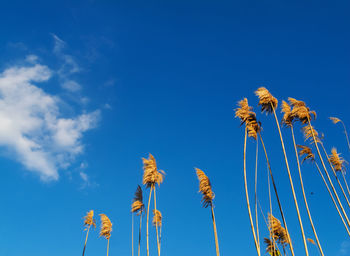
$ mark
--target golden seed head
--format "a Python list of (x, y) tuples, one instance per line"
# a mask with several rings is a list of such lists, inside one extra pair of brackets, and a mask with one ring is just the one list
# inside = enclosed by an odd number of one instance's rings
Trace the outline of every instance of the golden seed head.
[(112, 230), (112, 224), (109, 218), (104, 214), (99, 214), (101, 219), (101, 226), (100, 237), (102, 236), (106, 238), (106, 239), (110, 239), (111, 234)]
[(203, 204), (203, 205), (205, 208), (212, 205), (212, 202), (215, 196), (212, 190), (211, 184), (209, 179), (201, 169), (195, 168), (196, 172), (199, 182), (199, 192), (201, 192), (203, 196), (201, 201)]
[(337, 153), (337, 152), (336, 148), (332, 148), (331, 153), (329, 156), (329, 159), (335, 170), (336, 171), (340, 171), (344, 170), (344, 165), (345, 161), (340, 155), (340, 153)]
[(262, 87), (260, 87), (255, 91), (256, 97), (257, 95), (259, 99), (259, 103), (257, 104), (261, 105), (262, 109), (262, 112), (273, 113), (276, 108), (277, 108), (278, 104), (278, 100), (274, 97), (272, 95), (266, 88)]
[(143, 199), (143, 195), (142, 190), (140, 185), (138, 185), (137, 189), (134, 196), (133, 202), (131, 208), (131, 212), (134, 213), (135, 213), (136, 211), (137, 215), (143, 214), (142, 213), (144, 209)]
[(164, 178), (165, 172), (157, 169), (156, 161), (153, 155), (149, 154), (149, 158), (148, 159), (142, 158), (144, 166), (143, 167), (144, 171), (143, 178), (143, 184), (146, 185), (147, 188), (155, 186), (155, 184), (158, 184), (158, 186), (162, 183)]
[(292, 111), (291, 107), (286, 101), (282, 101), (282, 103), (281, 112), (283, 113), (282, 124), (283, 124), (288, 127), (292, 126), (293, 124), (294, 116), (292, 115)]
[(302, 145), (298, 145), (296, 146), (300, 149), (299, 152), (298, 151), (300, 157), (304, 157), (302, 161), (302, 163), (308, 160), (312, 162), (316, 161), (315, 160), (315, 156), (312, 152), (311, 148), (307, 146)]
[(341, 122), (341, 119), (340, 119), (336, 117), (329, 117), (329, 118), (334, 124), (338, 124), (336, 123)]
[(96, 228), (96, 222), (94, 218), (92, 217), (94, 216), (94, 212), (95, 211), (91, 210), (86, 214), (88, 215), (84, 216), (84, 225), (87, 226), (92, 226)]
[(153, 210), (153, 214), (154, 216), (152, 222), (153, 226), (156, 226), (161, 227), (162, 225), (162, 215), (160, 211), (158, 210)]
[(291, 114), (293, 117), (294, 118), (304, 124), (308, 123), (310, 121), (308, 120), (316, 119), (316, 112), (314, 111), (310, 111), (310, 109), (306, 106), (305, 102), (292, 98), (288, 98), (289, 102), (292, 107), (292, 111)]
[(248, 105), (248, 100), (245, 98), (237, 103), (239, 107), (235, 109), (235, 117), (237, 117), (241, 119), (241, 125), (244, 124), (246, 125), (249, 137), (253, 137), (256, 141), (257, 137), (257, 133), (261, 131), (261, 123), (257, 121), (256, 116), (256, 114), (252, 111), (252, 107)]

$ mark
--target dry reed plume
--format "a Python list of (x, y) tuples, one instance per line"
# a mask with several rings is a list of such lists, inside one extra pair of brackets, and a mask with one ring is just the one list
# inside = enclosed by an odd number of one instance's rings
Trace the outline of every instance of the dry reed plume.
[(315, 164), (316, 168), (317, 168), (318, 172), (322, 179), (324, 184), (325, 185), (328, 192), (336, 209), (349, 236), (350, 236), (350, 232), (346, 223), (341, 213), (337, 204), (329, 187), (326, 180), (323, 175), (318, 165), (315, 160), (315, 156), (313, 153), (311, 148), (307, 146), (300, 145), (296, 145), (301, 149), (299, 152), (300, 157), (303, 157), (302, 163), (306, 161), (308, 161)]
[[(288, 175), (291, 188), (293, 196), (294, 202), (298, 217), (300, 227), (302, 235), (306, 256), (308, 256), (309, 255), (305, 236), (304, 232), (304, 228), (302, 222), (299, 209), (298, 203), (295, 192), (291, 174), (288, 161), (287, 154), (285, 148), (281, 130), (277, 116), (276, 111), (277, 106), (278, 104), (278, 100), (274, 97), (272, 95), (266, 88), (262, 87), (259, 87), (255, 92), (256, 96), (258, 96), (259, 100), (259, 104), (262, 108), (262, 112), (273, 113), (275, 118), (275, 120), (280, 138), (283, 153)], [(293, 118), (297, 118), (299, 117), (295, 117)], [(292, 254), (294, 255), (293, 251)]]
[(104, 237), (106, 238), (108, 242), (107, 243), (107, 256), (108, 256), (109, 250), (109, 241), (111, 236), (112, 228), (112, 224), (109, 218), (104, 214), (99, 214), (101, 219), (101, 224), (100, 237)]
[(195, 168), (196, 172), (199, 182), (199, 191), (202, 195), (202, 199), (201, 201), (203, 205), (206, 209), (209, 205), (211, 207), (212, 219), (214, 232), (216, 249), (216, 255), (218, 256), (220, 255), (219, 250), (219, 244), (218, 240), (216, 224), (213, 206), (213, 200), (215, 196), (213, 191), (212, 190), (211, 184), (209, 179), (201, 169)]
[[(306, 106), (304, 106), (304, 103), (297, 102), (297, 100), (290, 98), (289, 99), (291, 106), (294, 102), (293, 109), (291, 107), (287, 102), (283, 101), (282, 104), (282, 113), (284, 113), (283, 117), (282, 122), (285, 126), (290, 128), (293, 142), (294, 149), (296, 157), (300, 183), (302, 191), (304, 201), (308, 216), (313, 232), (317, 242), (317, 246), (319, 250), (321, 255), (324, 256), (320, 241), (319, 241), (316, 229), (314, 225), (306, 196), (304, 186), (301, 169), (296, 142), (295, 140), (293, 124), (294, 118), (299, 118), (300, 120), (300, 117), (298, 113), (300, 111), (295, 111), (295, 108), (306, 109)], [(293, 112), (294, 110), (296, 114), (294, 116)], [(307, 111), (309, 112), (308, 108)]]
[(87, 242), (88, 237), (90, 228), (92, 225), (95, 229), (96, 227), (96, 222), (94, 218), (93, 219), (94, 213), (93, 209), (92, 211), (91, 209), (84, 218), (84, 226), (88, 227), (84, 230), (87, 230), (86, 237), (85, 241), (82, 255), (84, 256)]
[(345, 124), (344, 123), (342, 120), (336, 117), (330, 117), (330, 121), (331, 119), (333, 123), (336, 124), (340, 122), (342, 124), (346, 138), (347, 144), (350, 151), (350, 144), (348, 135)]
[[(251, 228), (254, 240), (256, 249), (259, 256), (261, 255), (259, 240), (258, 236), (258, 231), (259, 230), (255, 231), (253, 220), (251, 212), (250, 203), (248, 194), (248, 190), (246, 174), (246, 150), (247, 136), (252, 137), (257, 141), (257, 136), (261, 129), (259, 123), (256, 118), (256, 114), (252, 111), (252, 107), (248, 105), (248, 101), (246, 97), (244, 99), (238, 102), (238, 108), (235, 109), (235, 116), (241, 119), (241, 125), (245, 124), (244, 152), (243, 159), (244, 164), (243, 168), (245, 192), (248, 212)], [(258, 228), (258, 222), (257, 225)]]
[[(146, 235), (147, 245), (147, 256), (149, 256), (149, 211), (150, 203), (152, 195), (152, 189), (154, 192), (154, 208), (156, 211), (156, 189), (155, 185), (158, 184), (158, 186), (163, 182), (164, 178), (165, 172), (161, 170), (158, 170), (155, 158), (154, 159), (153, 155), (149, 154), (149, 159), (142, 158), (143, 162), (143, 167), (144, 171), (143, 178), (143, 184), (146, 185), (146, 188), (150, 188), (149, 198), (148, 202), (147, 211)], [(160, 256), (160, 246), (158, 232), (158, 227), (157, 230), (157, 238), (158, 256)]]
[(337, 152), (336, 148), (332, 148), (331, 153), (329, 156), (330, 161), (333, 166), (333, 167), (335, 170), (340, 172), (344, 170), (344, 166), (345, 160), (339, 155), (341, 154)]
[[(140, 256), (140, 252), (141, 236), (142, 216), (142, 214), (144, 210), (143, 197), (143, 193), (140, 185), (138, 185), (137, 189), (134, 196), (133, 202), (131, 206), (131, 212), (134, 213), (135, 213), (140, 216), (139, 227), (139, 232), (138, 251), (138, 256)], [(134, 217), (132, 213), (132, 255), (134, 255), (133, 236), (134, 224), (133, 226), (134, 221)]]
[(275, 245), (275, 243), (269, 239), (268, 238), (264, 238), (264, 242), (266, 245), (266, 252), (270, 254), (272, 256), (279, 256), (281, 255), (279, 251)]

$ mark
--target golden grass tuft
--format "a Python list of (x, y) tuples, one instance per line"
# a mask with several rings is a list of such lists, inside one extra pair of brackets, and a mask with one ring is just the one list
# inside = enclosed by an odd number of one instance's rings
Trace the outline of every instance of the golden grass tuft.
[(333, 166), (336, 172), (337, 171), (342, 171), (344, 169), (344, 165), (345, 161), (340, 155), (340, 153), (337, 153), (337, 152), (336, 148), (332, 148), (331, 153), (329, 156), (329, 160)]
[(160, 170), (157, 169), (157, 166), (156, 161), (152, 154), (149, 154), (149, 158), (147, 160), (146, 158), (142, 158), (144, 166), (143, 167), (144, 171), (143, 178), (143, 184), (146, 185), (146, 188), (152, 187), (156, 184), (160, 185), (163, 181), (165, 173), (164, 171)]
[(100, 237), (102, 236), (104, 237), (108, 240), (110, 238), (112, 230), (112, 224), (109, 218), (104, 214), (99, 214), (101, 219), (101, 226)]
[(160, 211), (155, 209), (154, 208), (153, 213), (154, 216), (152, 222), (153, 226), (157, 226), (160, 227), (162, 226), (162, 215)]
[(134, 196), (133, 202), (131, 208), (131, 212), (134, 213), (136, 212), (137, 215), (143, 214), (142, 213), (144, 209), (143, 199), (143, 195), (142, 190), (139, 184), (138, 186)]
[(262, 109), (262, 112), (273, 113), (276, 108), (277, 108), (278, 104), (278, 100), (274, 97), (272, 95), (266, 88), (262, 87), (260, 87), (255, 91), (256, 97), (257, 95), (259, 99), (259, 103), (257, 104), (261, 105)]
[(248, 137), (253, 137), (256, 141), (258, 132), (260, 132), (261, 128), (261, 123), (257, 121), (256, 116), (256, 114), (252, 111), (252, 107), (248, 105), (248, 101), (247, 98), (245, 98), (237, 103), (239, 107), (235, 109), (235, 117), (237, 117), (241, 119), (241, 125), (244, 124), (246, 125), (248, 133)]
[(272, 256), (280, 256), (280, 253), (273, 242), (269, 239), (268, 238), (264, 238), (264, 242), (266, 245), (266, 252), (270, 254)]
[(317, 143), (321, 143), (321, 140), (318, 136), (318, 132), (315, 130), (313, 126), (309, 125), (302, 127), (302, 131), (304, 135), (305, 141), (310, 141), (308, 142), (314, 143), (313, 136), (314, 133)]
[(309, 120), (316, 119), (316, 112), (309, 109), (303, 101), (297, 100), (293, 98), (288, 98), (289, 102), (292, 107), (292, 113), (291, 113), (294, 118), (304, 124), (308, 123)]
[(340, 119), (336, 117), (329, 117), (329, 118), (334, 124), (338, 124), (336, 123), (341, 122), (341, 119)]
[(94, 212), (95, 211), (91, 210), (86, 214), (88, 215), (84, 216), (84, 225), (88, 226), (92, 226), (96, 228), (96, 220), (92, 217), (94, 216)]
[(201, 169), (195, 168), (196, 172), (199, 182), (199, 192), (201, 192), (203, 196), (201, 202), (203, 203), (203, 207), (207, 208), (207, 207), (212, 205), (212, 202), (215, 196), (212, 190), (211, 184), (209, 179)]
[(315, 160), (315, 156), (312, 152), (312, 149), (310, 147), (302, 145), (297, 145), (298, 148), (302, 150), (298, 150), (300, 151), (298, 152), (300, 157), (304, 157), (302, 161), (302, 163), (308, 160), (312, 162), (316, 161)]
[(283, 113), (282, 124), (283, 124), (288, 127), (291, 127), (293, 124), (294, 116), (292, 114), (292, 109), (290, 105), (285, 101), (282, 101), (281, 112)]
[(283, 227), (282, 226), (280, 221), (275, 217), (271, 214), (269, 212), (268, 217), (268, 223), (269, 229), (275, 241), (279, 242), (282, 246), (289, 244), (290, 238), (289, 240), (289, 236), (285, 228)]

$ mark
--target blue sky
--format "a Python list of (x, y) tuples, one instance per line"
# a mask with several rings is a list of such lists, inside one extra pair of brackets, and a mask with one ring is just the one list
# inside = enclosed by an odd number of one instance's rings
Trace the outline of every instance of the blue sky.
[[(215, 206), (221, 255), (254, 255), (255, 251), (246, 208), (242, 175), (243, 131), (233, 112), (237, 102), (245, 96), (259, 113), (253, 91), (264, 85), (280, 100), (292, 97), (303, 100), (319, 114), (315, 127), (325, 133), (325, 145), (328, 150), (335, 145), (347, 160), (350, 156), (340, 125), (331, 124), (327, 117), (338, 116), (350, 127), (349, 108), (350, 61), (349, 4), (345, 1), (211, 1), (79, 1), (2, 1), (0, 11), (1, 36), (0, 41), (0, 162), (2, 177), (0, 181), (1, 205), (0, 254), (7, 256), (77, 255), (81, 253), (84, 240), (82, 217), (90, 209), (107, 214), (114, 224), (110, 245), (110, 255), (131, 255), (131, 225), (130, 206), (133, 194), (142, 177), (142, 158), (151, 153), (156, 157), (159, 167), (166, 172), (165, 180), (158, 191), (158, 206), (163, 215), (162, 252), (168, 255), (215, 255), (210, 209), (202, 209), (194, 167), (202, 168), (210, 178), (216, 195)], [(322, 182), (311, 165), (305, 165), (303, 174), (310, 206), (324, 251), (328, 255), (350, 255), (350, 242)], [(303, 255), (302, 242), (273, 116), (257, 114), (263, 125), (263, 132), (285, 209), (289, 228), (297, 255)], [(259, 155), (260, 199), (265, 215), (267, 211), (266, 168), (261, 149)], [(289, 130), (284, 130), (287, 150), (300, 205), (303, 205)], [(105, 254), (106, 241), (98, 236), (97, 230), (90, 234), (86, 255)], [(248, 178), (252, 182), (255, 145), (251, 140), (248, 146)], [(302, 215), (308, 237), (313, 237), (304, 209)], [(156, 253), (153, 228), (151, 234), (151, 255)], [(304, 143), (297, 126), (297, 143)], [(311, 255), (317, 255), (316, 247), (309, 245)], [(260, 215), (260, 225), (266, 237), (266, 229)]]

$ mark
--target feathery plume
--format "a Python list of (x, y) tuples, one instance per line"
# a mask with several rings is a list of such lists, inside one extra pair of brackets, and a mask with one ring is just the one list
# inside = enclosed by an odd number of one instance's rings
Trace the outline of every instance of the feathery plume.
[(102, 236), (106, 238), (107, 240), (110, 239), (111, 234), (112, 230), (112, 224), (109, 218), (104, 214), (99, 214), (101, 219), (101, 226), (100, 237)]
[(87, 226), (92, 226), (96, 228), (96, 220), (92, 217), (94, 216), (94, 212), (95, 211), (91, 210), (86, 214), (88, 215), (84, 216), (84, 225)]
[(315, 241), (313, 239), (309, 238), (307, 238), (307, 241), (314, 245), (316, 245)]
[(305, 124), (309, 122), (308, 121), (312, 119), (316, 119), (316, 112), (314, 111), (310, 111), (310, 110), (303, 101), (297, 100), (293, 98), (288, 98), (290, 105), (293, 107), (291, 115), (301, 122), (301, 123)]
[(161, 227), (162, 225), (162, 215), (160, 211), (158, 210), (153, 210), (154, 217), (153, 218), (152, 222), (153, 226), (156, 226)]
[(131, 208), (131, 212), (134, 213), (136, 212), (137, 215), (143, 214), (142, 213), (144, 209), (143, 198), (143, 196), (142, 190), (139, 184), (135, 193), (135, 194)]
[(143, 158), (142, 158), (144, 166), (143, 167), (144, 171), (143, 178), (143, 184), (147, 186), (145, 187), (148, 188), (153, 186), (156, 184), (160, 185), (163, 181), (165, 173), (164, 171), (160, 170), (157, 169), (156, 161), (152, 154), (149, 154), (149, 159)]
[(256, 118), (256, 114), (252, 111), (252, 107), (248, 105), (248, 101), (247, 98), (245, 98), (237, 103), (239, 107), (235, 109), (235, 117), (237, 117), (241, 119), (241, 125), (244, 124), (246, 125), (248, 133), (248, 137), (253, 137), (256, 141), (258, 132), (260, 132), (261, 128), (261, 124)]
[(266, 111), (267, 113), (271, 113), (276, 109), (278, 104), (278, 100), (274, 97), (272, 95), (266, 88), (262, 87), (259, 87), (255, 92), (256, 96), (260, 97), (259, 98), (259, 103), (257, 104), (262, 106), (262, 112)]
[(312, 143), (314, 143), (313, 136), (314, 133), (317, 143), (321, 143), (321, 141), (319, 137), (318, 136), (318, 132), (312, 127), (314, 126), (309, 125), (302, 127), (302, 131), (304, 135), (305, 141), (309, 141), (308, 140)]
[(276, 247), (274, 243), (269, 239), (268, 238), (264, 238), (264, 242), (266, 245), (266, 252), (268, 253), (272, 256), (279, 256), (281, 255), (279, 251)]
[(284, 114), (282, 120), (282, 124), (283, 124), (288, 127), (291, 127), (293, 124), (294, 116), (292, 115), (292, 111), (291, 107), (286, 101), (282, 101), (281, 112)]
[(329, 156), (329, 159), (335, 170), (336, 171), (342, 171), (344, 168), (344, 164), (345, 160), (340, 156), (340, 153), (337, 153), (337, 152), (336, 148), (332, 148), (331, 153)]
[(196, 172), (199, 182), (199, 192), (201, 192), (203, 196), (202, 199), (203, 207), (207, 208), (207, 207), (212, 205), (212, 202), (215, 196), (212, 190), (211, 184), (209, 179), (201, 169), (195, 168)]
[(338, 124), (336, 123), (341, 122), (341, 119), (340, 119), (336, 117), (329, 117), (329, 118), (334, 124)]
[(285, 245), (289, 244), (289, 236), (285, 228), (283, 227), (282, 226), (280, 221), (275, 217), (271, 214), (269, 212), (268, 217), (268, 223), (269, 229), (271, 233), (273, 236), (274, 240), (278, 241), (282, 246), (287, 246)]
[(312, 162), (316, 161), (315, 160), (315, 156), (312, 152), (311, 148), (307, 146), (301, 145), (297, 145), (298, 148), (302, 150), (298, 150), (300, 151), (298, 152), (300, 157), (304, 157), (302, 161), (302, 163), (308, 160)]

